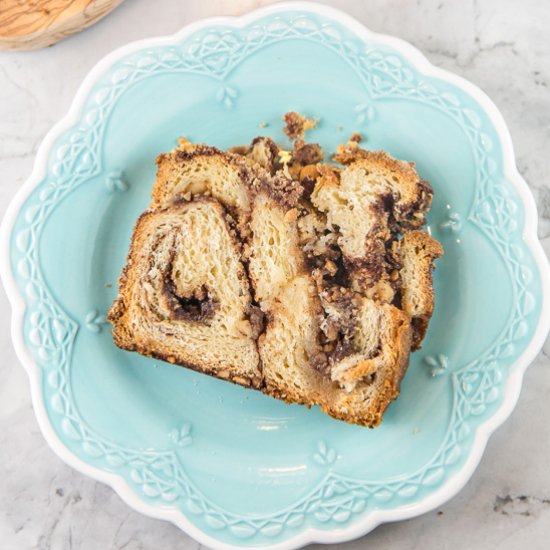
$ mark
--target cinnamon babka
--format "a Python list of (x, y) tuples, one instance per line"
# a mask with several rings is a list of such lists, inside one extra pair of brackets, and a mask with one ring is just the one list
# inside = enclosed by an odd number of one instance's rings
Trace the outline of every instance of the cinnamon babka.
[(370, 427), (378, 426), (389, 403), (397, 396), (412, 352), (421, 346), (434, 306), (432, 275), (434, 260), (443, 253), (442, 246), (423, 230), (433, 193), (431, 186), (418, 175), (413, 163), (396, 160), (385, 152), (362, 149), (358, 134), (339, 147), (333, 159), (337, 164), (324, 164), (321, 146), (304, 142), (304, 132), (316, 124), (297, 113), (286, 113), (286, 133), (293, 143), (290, 150), (281, 150), (270, 137), (258, 137), (247, 147), (236, 147), (227, 152), (182, 140), (176, 149), (157, 158), (158, 170), (152, 204), (136, 223), (126, 266), (119, 280), (119, 295), (109, 312), (115, 344), (122, 348), (152, 356), (262, 391), (286, 402), (317, 406), (335, 418)]

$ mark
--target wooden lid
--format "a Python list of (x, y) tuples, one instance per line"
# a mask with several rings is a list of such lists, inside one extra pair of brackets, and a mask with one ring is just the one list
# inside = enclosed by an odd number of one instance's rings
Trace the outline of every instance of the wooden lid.
[(0, 50), (27, 50), (40, 48), (52, 45), (62, 39), (91, 25), (112, 11), (123, 0), (0, 0)]

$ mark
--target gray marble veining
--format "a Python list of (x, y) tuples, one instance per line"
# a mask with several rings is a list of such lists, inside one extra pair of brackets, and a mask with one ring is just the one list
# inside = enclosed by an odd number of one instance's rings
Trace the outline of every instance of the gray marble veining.
[[(534, 193), (539, 207), (539, 234), (548, 255), (550, 245), (550, 3), (540, 0), (418, 0), (334, 0), (325, 2), (348, 12), (373, 30), (401, 37), (421, 49), (433, 63), (467, 78), (487, 92), (503, 113), (513, 137), (518, 166)], [(0, 465), (0, 546), (9, 550), (176, 549), (197, 549), (200, 545), (168, 523), (147, 518), (129, 509), (111, 489), (91, 480), (65, 466), (48, 447), (40, 433), (32, 411), (26, 375), (18, 363), (10, 343), (8, 302), (3, 291), (0, 295)], [(548, 548), (550, 527), (550, 340), (527, 372), (517, 409), (491, 439), (478, 470), (461, 493), (441, 508), (414, 520), (379, 527), (365, 538), (331, 548), (354, 549), (466, 549), (471, 550), (528, 548), (534, 550)], [(170, 0), (129, 0), (97, 25), (53, 47), (37, 52), (0, 54), (0, 213), (4, 212), (14, 193), (30, 173), (38, 144), (52, 124), (65, 113), (83, 77), (97, 61), (114, 48), (137, 39), (174, 32), (190, 21), (213, 15), (240, 14), (271, 2), (259, 0), (227, 0), (174, 2)]]

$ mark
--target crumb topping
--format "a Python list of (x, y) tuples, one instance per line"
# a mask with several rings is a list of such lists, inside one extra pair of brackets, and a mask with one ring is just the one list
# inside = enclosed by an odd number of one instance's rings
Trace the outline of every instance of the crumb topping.
[(318, 119), (307, 118), (299, 113), (292, 111), (286, 113), (283, 118), (286, 126), (282, 129), (291, 141), (299, 138), (303, 138), (306, 131), (315, 128), (318, 122)]

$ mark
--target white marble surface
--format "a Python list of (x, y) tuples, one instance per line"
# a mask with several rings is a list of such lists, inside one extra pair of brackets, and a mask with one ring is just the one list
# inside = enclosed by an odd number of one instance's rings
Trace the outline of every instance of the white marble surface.
[[(507, 120), (517, 153), (518, 166), (536, 196), (540, 214), (539, 233), (547, 254), (550, 250), (550, 36), (550, 3), (542, 0), (418, 0), (335, 0), (327, 2), (348, 12), (374, 30), (399, 36), (420, 48), (432, 62), (472, 80), (491, 96)], [(110, 488), (86, 478), (62, 463), (47, 446), (34, 419), (26, 376), (12, 349), (9, 333), (9, 306), (3, 291), (0, 296), (0, 547), (11, 550), (47, 549), (194, 549), (201, 546), (168, 523), (147, 518), (129, 509)], [(534, 550), (550, 548), (550, 341), (527, 372), (519, 404), (509, 420), (491, 438), (479, 469), (461, 493), (441, 508), (417, 519), (381, 527), (362, 539), (333, 547), (345, 549), (489, 549), (510, 550), (520, 548)], [(173, 32), (192, 21), (211, 15), (238, 14), (271, 2), (258, 0), (224, 1), (127, 0), (119, 9), (94, 27), (49, 49), (28, 53), (0, 53), (0, 212), (4, 211), (11, 197), (30, 173), (37, 146), (49, 127), (66, 112), (74, 93), (89, 69), (110, 50), (133, 40)]]

